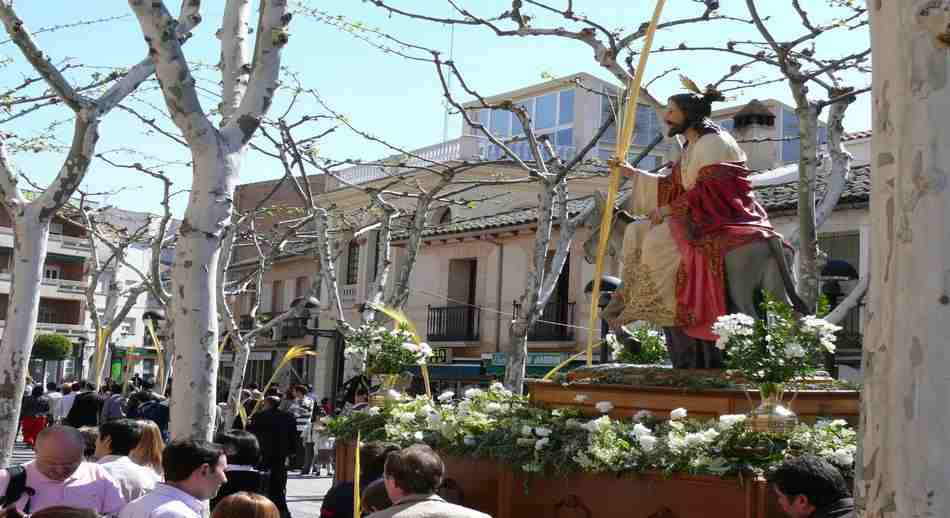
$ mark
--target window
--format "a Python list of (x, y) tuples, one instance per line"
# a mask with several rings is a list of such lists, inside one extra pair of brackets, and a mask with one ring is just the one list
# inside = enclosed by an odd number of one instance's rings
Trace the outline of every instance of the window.
[[(601, 102), (601, 112), (600, 125), (611, 116), (617, 116), (619, 101), (612, 93), (608, 92), (607, 95), (600, 96)], [(617, 125), (615, 120), (607, 129), (602, 137), (601, 141), (616, 142), (616, 137)]]
[(557, 93), (549, 94), (537, 98), (534, 122), (535, 128), (540, 129), (546, 129), (553, 128), (557, 123)]
[(633, 139), (634, 145), (645, 146), (654, 140), (657, 135), (662, 132), (656, 110), (649, 106), (643, 105), (637, 105), (636, 126)]
[(276, 314), (283, 311), (284, 295), (284, 286), (282, 280), (277, 280), (272, 283), (271, 302), (271, 312)]
[(50, 227), (50, 233), (53, 234), (63, 234), (63, 223), (54, 221), (55, 222), (51, 222)]
[(61, 267), (58, 265), (46, 265), (44, 268), (44, 278), (54, 280), (63, 278), (62, 277)]
[(555, 142), (557, 146), (573, 146), (573, 128), (568, 128), (558, 131), (556, 134), (556, 142)]
[(46, 303), (41, 300), (38, 311), (38, 322), (45, 323), (59, 323), (58, 312), (52, 307)]
[[(797, 115), (791, 110), (783, 107), (782, 126), (782, 136), (784, 140), (790, 137), (798, 137), (800, 133), (800, 123)], [(796, 138), (782, 141), (781, 158), (782, 162), (795, 162), (799, 160), (800, 156), (800, 139)]]
[(357, 284), (358, 280), (359, 254), (359, 245), (355, 240), (349, 243), (347, 252), (346, 267), (345, 284), (350, 285)]
[(498, 137), (506, 137), (510, 135), (510, 112), (503, 110), (492, 110), (491, 115), (490, 131)]
[(309, 288), (309, 278), (305, 276), (300, 276), (296, 278), (295, 285), (295, 298), (300, 298), (306, 295)]
[[(511, 113), (512, 128), (511, 135), (516, 136), (524, 134), (524, 129), (519, 118), (515, 113)], [(532, 116), (534, 103), (533, 99), (530, 99), (526, 102), (518, 103), (518, 105), (526, 110), (529, 120)]]
[(574, 121), (574, 99), (575, 95), (573, 90), (565, 90), (560, 93), (559, 114), (558, 121), (560, 125), (571, 123)]

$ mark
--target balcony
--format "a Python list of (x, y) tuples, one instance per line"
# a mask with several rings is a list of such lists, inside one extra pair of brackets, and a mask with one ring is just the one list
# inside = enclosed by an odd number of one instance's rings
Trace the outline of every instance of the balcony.
[[(545, 306), (539, 319), (528, 333), (528, 341), (538, 342), (543, 341), (574, 341), (574, 325), (575, 303), (562, 301), (551, 301)], [(521, 306), (517, 302), (513, 304), (514, 313), (516, 317), (520, 314)]]
[(456, 306), (434, 307), (428, 306), (427, 339), (432, 342), (473, 342), (479, 340), (479, 326), (480, 318), (479, 308), (467, 306)]
[[(413, 157), (403, 156), (396, 156), (377, 161), (372, 164), (360, 164), (339, 171), (338, 176), (347, 182), (358, 184), (372, 181), (383, 177), (405, 173), (413, 170), (398, 165), (414, 166), (429, 165), (435, 163), (464, 160), (476, 161), (483, 160), (501, 160), (506, 158), (500, 148), (482, 136), (466, 135), (459, 138), (412, 151)], [(534, 160), (528, 142), (517, 142), (508, 146), (523, 160)], [(556, 153), (563, 159), (568, 160), (575, 156), (577, 149), (573, 146), (554, 146)], [(327, 189), (339, 188), (345, 185), (336, 180), (330, 180)], [(394, 166), (380, 166), (379, 163), (392, 163)]]
[[(75, 337), (83, 336), (87, 336), (91, 333), (85, 326), (77, 324), (68, 324), (48, 323), (38, 322), (36, 325), (36, 333), (41, 333), (58, 334)], [(5, 320), (0, 320), (0, 328), (5, 328), (6, 324)]]
[(340, 286), (340, 297), (342, 302), (351, 302), (356, 300), (356, 294), (358, 285), (353, 284), (351, 285), (344, 285)]

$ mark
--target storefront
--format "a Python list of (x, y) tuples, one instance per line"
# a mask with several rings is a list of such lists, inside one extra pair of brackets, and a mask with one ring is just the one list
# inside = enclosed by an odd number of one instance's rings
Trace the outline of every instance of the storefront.
[[(575, 353), (567, 352), (527, 352), (526, 378), (541, 378), (547, 374), (555, 367), (559, 365)], [(506, 369), (507, 353), (494, 353), (489, 355), (483, 355), (483, 361), (487, 375), (497, 377), (499, 380), (504, 378)], [(582, 360), (576, 360), (564, 368), (564, 371), (584, 363)]]

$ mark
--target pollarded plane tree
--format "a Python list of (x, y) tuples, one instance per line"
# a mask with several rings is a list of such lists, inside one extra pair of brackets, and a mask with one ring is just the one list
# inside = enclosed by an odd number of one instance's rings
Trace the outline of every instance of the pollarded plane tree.
[[(217, 108), (220, 119), (216, 125), (202, 107), (196, 83), (179, 40), (173, 37), (179, 24), (171, 15), (162, 1), (129, 0), (129, 4), (141, 27), (169, 114), (188, 146), (192, 160), (192, 180), (189, 199), (178, 233), (171, 277), (171, 330), (175, 344), (173, 397), (171, 403), (171, 436), (178, 438), (191, 437), (211, 439), (215, 414), (215, 393), (218, 365), (219, 321), (219, 261), (223, 240), (233, 221), (233, 197), (245, 152), (273, 100), (277, 87), (282, 51), (288, 40), (289, 6), (287, 0), (229, 0), (225, 2), (219, 37), (221, 44), (221, 101)], [(251, 29), (253, 5), (258, 5), (259, 15), (256, 27)], [(184, 4), (200, 11), (199, 0), (189, 0)]]
[[(28, 194), (17, 183), (23, 176), (17, 173), (6, 151), (5, 138), (0, 139), (0, 196), (12, 223), (14, 235), (13, 266), (7, 315), (0, 353), (0, 363), (3, 367), (0, 395), (0, 463), (5, 464), (12, 454), (17, 428), (17, 420), (25, 384), (25, 378), (37, 321), (41, 284), (51, 221), (75, 193), (87, 171), (96, 149), (99, 122), (105, 116), (154, 72), (155, 68), (148, 58), (124, 72), (117, 71), (78, 85), (65, 72), (66, 65), (57, 65), (38, 45), (27, 25), (17, 14), (11, 2), (3, 0), (0, 4), (0, 18), (10, 39), (37, 75), (24, 81), (31, 83), (45, 83), (50, 91), (37, 96), (34, 106), (26, 106), (26, 98), (21, 108), (14, 107), (10, 98), (5, 101), (5, 110), (17, 110), (5, 120), (16, 120), (49, 106), (66, 106), (72, 113), (72, 135), (70, 141), (61, 146), (65, 159), (49, 186)], [(179, 22), (168, 36), (172, 39), (184, 41), (200, 19), (190, 2), (186, 2)], [(34, 148), (53, 142), (48, 135), (40, 135), (40, 140), (19, 138), (20, 143), (26, 141)]]

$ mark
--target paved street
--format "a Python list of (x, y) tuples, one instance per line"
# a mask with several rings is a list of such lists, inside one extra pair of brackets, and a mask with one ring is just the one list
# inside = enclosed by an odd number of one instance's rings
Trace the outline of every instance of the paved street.
[[(287, 492), (288, 505), (294, 518), (315, 518), (319, 516), (323, 498), (332, 485), (332, 478), (328, 477), (317, 478), (312, 476), (308, 477), (302, 477), (292, 473), (289, 478)], [(11, 461), (13, 465), (25, 463), (33, 459), (33, 451), (23, 443), (18, 441)]]

